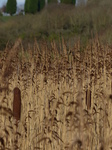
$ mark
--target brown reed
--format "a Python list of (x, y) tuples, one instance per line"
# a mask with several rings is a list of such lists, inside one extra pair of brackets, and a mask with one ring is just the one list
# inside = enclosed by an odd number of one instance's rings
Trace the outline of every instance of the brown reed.
[[(17, 86), (14, 89), (13, 115), (16, 120), (17, 128), (17, 132), (12, 132), (15, 126), (11, 121), (11, 111), (5, 106), (5, 103), (0, 106), (0, 113), (2, 116), (2, 120), (0, 120), (0, 127), (4, 126), (5, 121), (5, 127), (10, 134), (5, 133), (7, 140), (9, 137), (10, 147), (7, 142), (3, 144), (2, 140), (6, 141), (3, 131), (0, 131), (1, 142), (1, 146), (8, 146), (11, 150), (14, 145), (16, 150), (20, 148), (25, 150), (28, 149), (30, 144), (30, 149), (34, 149), (55, 150), (59, 149), (68, 150), (91, 149), (102, 150), (111, 148), (112, 139), (111, 126), (111, 120), (112, 115), (111, 106), (112, 95), (111, 88), (111, 80), (110, 75), (107, 79), (107, 75), (110, 73), (111, 69), (107, 69), (108, 64), (111, 64), (111, 51), (108, 59), (106, 61), (105, 59), (107, 55), (102, 56), (103, 50), (99, 47), (93, 42), (92, 48), (88, 47), (88, 48), (84, 53), (84, 59), (82, 59), (82, 54), (78, 50), (80, 45), (73, 49), (74, 53), (72, 65), (69, 63), (68, 58), (64, 55), (57, 55), (59, 52), (55, 53), (55, 48), (53, 48), (52, 53), (47, 54), (45, 51), (47, 47), (42, 46), (42, 52), (38, 52), (38, 49), (35, 50), (35, 60), (33, 54), (29, 60), (24, 58), (19, 62), (20, 70), (20, 81), (22, 89), (20, 90)], [(0, 86), (1, 94), (3, 95), (0, 99), (3, 99), (4, 101), (8, 100), (7, 107), (11, 106), (9, 99), (12, 99), (11, 91), (12, 85), (18, 84), (15, 79), (18, 79), (17, 74), (17, 69), (16, 66), (13, 75), (10, 80), (6, 80), (9, 82), (9, 90), (6, 92), (3, 91), (6, 89)], [(21, 116), (21, 91), (23, 94), (23, 111), (24, 115)], [(21, 122), (18, 127), (18, 122), (21, 118)], [(14, 54), (15, 59), (18, 55)], [(89, 87), (87, 80), (89, 81), (90, 87)], [(66, 56), (68, 55), (65, 48)], [(30, 49), (27, 53), (31, 53)], [(100, 64), (104, 61), (104, 65)], [(89, 65), (87, 67), (85, 62)], [(3, 64), (6, 66), (4, 70), (6, 69), (7, 65)], [(13, 135), (15, 140), (13, 142)], [(103, 94), (106, 93), (107, 97)], [(7, 62), (11, 64), (11, 61)], [(14, 63), (17, 65), (17, 62)], [(22, 138), (25, 137), (25, 140)], [(23, 55), (24, 57), (24, 50)]]

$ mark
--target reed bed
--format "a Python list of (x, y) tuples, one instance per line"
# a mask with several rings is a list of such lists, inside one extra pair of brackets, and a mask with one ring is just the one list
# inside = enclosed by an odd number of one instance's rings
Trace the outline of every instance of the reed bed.
[[(33, 47), (28, 46), (28, 51), (24, 50), (20, 40), (16, 42), (14, 47), (10, 49), (6, 49), (1, 55), (0, 60), (1, 71), (0, 80), (0, 149), (18, 150), (39, 150), (37, 149), (47, 150), (108, 150), (112, 148), (112, 72), (112, 48), (107, 45), (101, 44), (98, 38), (96, 38), (89, 42), (86, 48), (82, 51), (80, 40), (72, 47), (68, 47), (63, 39), (58, 46), (53, 42), (49, 45), (44, 41), (41, 45), (35, 42)], [(16, 86), (19, 92), (14, 96), (13, 90)], [(16, 125), (15, 121), (18, 121), (18, 128)], [(20, 98), (21, 100), (21, 110), (20, 107)], [(18, 114), (15, 113), (18, 108)], [(13, 96), (15, 101), (13, 103)]]

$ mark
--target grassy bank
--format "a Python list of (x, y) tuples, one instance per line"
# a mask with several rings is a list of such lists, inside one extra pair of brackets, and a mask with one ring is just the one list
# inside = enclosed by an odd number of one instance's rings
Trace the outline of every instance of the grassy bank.
[(54, 40), (58, 41), (62, 35), (67, 41), (71, 41), (75, 39), (76, 41), (80, 39), (82, 43), (82, 44), (86, 45), (88, 41), (96, 36), (96, 34), (99, 36), (102, 41), (106, 43), (111, 44), (112, 38), (112, 34), (111, 29), (112, 31), (111, 23), (112, 25), (112, 19), (111, 15), (112, 11), (111, 9), (112, 3), (110, 0), (105, 1), (103, 0), (104, 1), (94, 2), (89, 2), (87, 6), (83, 7), (77, 7), (77, 8), (71, 5), (50, 5), (42, 11), (41, 12), (34, 15), (28, 14), (24, 16), (3, 17), (2, 15), (0, 18), (0, 50), (4, 49), (7, 42), (14, 43), (17, 38), (21, 38), (24, 42), (31, 42), (35, 39), (39, 41), (44, 39), (45, 40), (50, 41)]

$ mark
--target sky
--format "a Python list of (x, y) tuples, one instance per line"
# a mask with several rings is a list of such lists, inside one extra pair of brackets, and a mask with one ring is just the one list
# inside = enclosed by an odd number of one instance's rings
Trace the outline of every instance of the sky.
[[(2, 7), (5, 3), (6, 5), (7, 0), (0, 0), (0, 7)], [(17, 5), (24, 4), (25, 0), (17, 0)]]
[[(6, 5), (7, 0), (0, 0), (0, 7), (2, 7), (5, 3)], [(24, 4), (25, 2), (25, 0), (17, 0), (17, 5)], [(79, 2), (82, 1), (86, 2), (87, 0), (76, 0), (76, 5), (79, 3), (77, 2), (81, 3)]]

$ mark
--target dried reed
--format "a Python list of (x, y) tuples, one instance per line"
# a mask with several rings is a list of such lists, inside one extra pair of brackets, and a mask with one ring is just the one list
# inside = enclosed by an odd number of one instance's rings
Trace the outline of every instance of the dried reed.
[[(45, 44), (39, 46), (40, 51), (36, 45), (34, 49), (30, 49), (27, 53), (32, 53), (28, 59), (24, 59), (22, 56), (22, 61), (19, 62), (21, 67), (19, 69), (19, 81), (16, 68), (14, 68), (11, 78), (8, 80), (9, 84), (9, 89), (14, 87), (13, 85), (21, 84), (21, 90), (17, 87), (14, 88), (13, 111), (13, 115), (16, 120), (16, 125), (18, 125), (18, 121), (21, 119), (16, 135), (20, 137), (16, 143), (16, 148), (20, 149), (25, 150), (29, 149), (30, 144), (31, 149), (58, 150), (56, 149), (70, 150), (70, 148), (73, 150), (86, 149), (91, 150), (108, 149), (112, 147), (112, 130), (112, 119), (111, 102), (112, 98), (111, 85), (111, 59), (112, 51), (109, 51), (107, 60), (107, 56), (106, 49), (99, 42), (94, 40), (86, 49), (82, 54), (80, 51), (80, 41), (76, 43), (72, 50), (71, 57), (72, 61), (71, 63), (68, 57), (67, 58), (68, 52), (66, 47), (66, 43), (62, 40), (63, 48), (63, 53), (58, 53), (58, 50), (55, 44), (51, 44), (51, 52)], [(8, 128), (8, 133), (12, 133), (13, 135), (8, 135), (9, 144), (5, 139), (0, 130), (0, 139), (2, 147), (5, 145), (11, 149), (12, 149), (14, 141), (12, 137), (14, 136), (13, 132), (9, 132), (9, 130), (12, 131), (14, 126), (11, 121), (11, 113), (8, 115), (10, 111), (6, 107), (0, 106), (0, 113), (4, 116), (0, 120), (0, 126)], [(0, 88), (2, 96), (0, 94), (0, 99), (7, 99), (7, 105), (11, 106), (12, 93), (10, 92), (13, 90), (8, 90), (4, 93), (5, 88), (1, 87), (1, 83)], [(6, 73), (7, 64), (11, 63), (11, 59), (7, 55), (6, 62), (4, 60), (3, 65), (4, 70)], [(23, 114), (21, 117), (21, 93), (24, 100), (22, 103), (23, 105)], [(13, 55), (16, 59), (18, 51), (13, 52), (12, 50), (10, 56), (13, 53)], [(14, 64), (16, 65), (19, 63), (15, 61)], [(8, 123), (8, 118), (10, 120)], [(9, 53), (5, 51), (7, 54)], [(106, 93), (106, 97), (104, 93)], [(6, 117), (9, 116), (10, 118)]]

